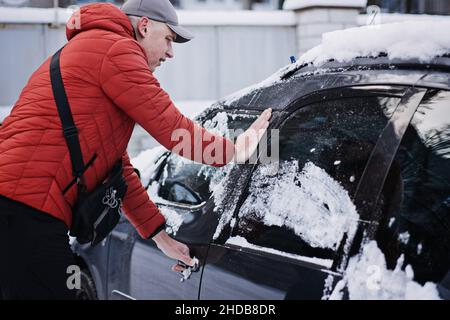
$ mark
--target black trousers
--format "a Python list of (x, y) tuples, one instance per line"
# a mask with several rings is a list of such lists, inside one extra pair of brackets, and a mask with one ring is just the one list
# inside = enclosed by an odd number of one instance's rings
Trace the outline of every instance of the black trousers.
[(68, 267), (76, 264), (69, 244), (68, 229), (64, 222), (47, 214), (41, 212), (23, 204), (0, 196), (0, 298), (7, 300), (27, 299), (32, 300), (68, 300), (75, 299), (76, 291), (72, 287), (69, 277), (74, 274)]

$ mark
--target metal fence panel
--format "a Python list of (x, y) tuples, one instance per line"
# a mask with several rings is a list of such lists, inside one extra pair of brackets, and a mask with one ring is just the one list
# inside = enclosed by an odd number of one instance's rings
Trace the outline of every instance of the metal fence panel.
[[(289, 56), (294, 54), (296, 50), (295, 26), (192, 26), (188, 27), (197, 35), (194, 40), (186, 44), (174, 44), (175, 59), (168, 61), (155, 73), (163, 88), (176, 100), (215, 100), (241, 88), (262, 80), (289, 62)], [(0, 75), (0, 106), (13, 105), (27, 80), (34, 70), (49, 56), (65, 43), (65, 28), (61, 26), (57, 28), (47, 24), (17, 24), (8, 23), (0, 25), (0, 67), (2, 71)]]

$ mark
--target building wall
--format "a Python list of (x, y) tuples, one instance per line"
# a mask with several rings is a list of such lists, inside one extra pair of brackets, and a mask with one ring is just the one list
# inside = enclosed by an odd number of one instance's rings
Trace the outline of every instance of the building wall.
[(357, 17), (359, 13), (359, 9), (316, 7), (318, 8), (311, 8), (307, 10), (302, 10), (297, 13), (297, 32), (298, 54), (300, 55), (317, 45), (320, 44), (321, 40), (322, 34), (327, 32), (349, 28), (357, 26)]

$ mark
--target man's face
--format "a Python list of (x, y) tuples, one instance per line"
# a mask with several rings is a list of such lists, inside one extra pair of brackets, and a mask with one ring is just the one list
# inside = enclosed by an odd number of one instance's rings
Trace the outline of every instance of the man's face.
[(143, 16), (139, 21), (138, 26), (138, 31), (140, 36), (138, 41), (144, 49), (148, 58), (148, 64), (152, 72), (168, 58), (173, 58), (174, 54), (173, 55), (172, 43), (176, 36), (176, 34), (164, 23), (151, 20)]

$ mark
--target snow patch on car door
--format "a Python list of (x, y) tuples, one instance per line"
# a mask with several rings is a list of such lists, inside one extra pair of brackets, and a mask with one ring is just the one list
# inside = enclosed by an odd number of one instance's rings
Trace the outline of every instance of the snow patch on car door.
[(227, 244), (235, 245), (240, 247), (247, 248), (259, 251), (262, 251), (278, 255), (305, 262), (311, 263), (322, 266), (328, 269), (332, 267), (332, 259), (324, 259), (313, 257), (309, 257), (283, 252), (282, 251), (270, 248), (258, 246), (250, 243), (243, 237), (239, 236), (234, 236), (236, 237), (231, 237), (226, 241), (226, 245)]
[(367, 300), (416, 300), (420, 299), (429, 300), (433, 300), (440, 299), (436, 284), (427, 281), (423, 286), (413, 280), (414, 274), (412, 267), (408, 264), (403, 270), (404, 259), (403, 255), (397, 260), (397, 264), (394, 270), (388, 270), (385, 258), (382, 252), (378, 247), (376, 241), (371, 241), (363, 246), (360, 254), (350, 259), (348, 266), (345, 271), (343, 279), (338, 283), (328, 299), (342, 299), (344, 295), (344, 288), (347, 288), (350, 299)]
[(266, 173), (274, 171), (269, 167), (275, 164), (261, 165), (253, 175), (248, 197), (240, 210), (239, 217), (255, 214), (267, 226), (285, 226), (292, 230), (305, 241), (313, 247), (328, 248), (336, 250), (345, 233), (353, 234), (357, 228), (358, 216), (356, 209), (346, 190), (323, 170), (311, 162), (307, 162), (300, 172), (297, 160), (283, 162), (275, 176)]

